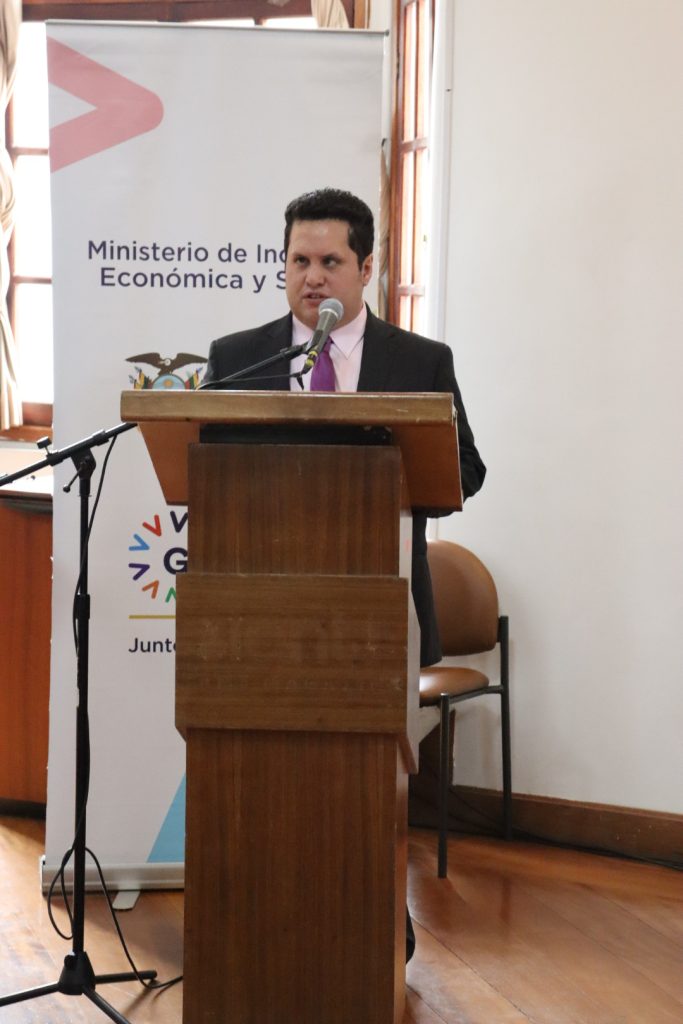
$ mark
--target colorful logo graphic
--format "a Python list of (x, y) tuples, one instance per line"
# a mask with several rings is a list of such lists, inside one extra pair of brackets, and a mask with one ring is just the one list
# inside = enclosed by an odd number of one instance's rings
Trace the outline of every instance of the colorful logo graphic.
[(143, 521), (138, 531), (134, 532), (128, 549), (131, 560), (128, 564), (133, 580), (150, 599), (168, 604), (176, 600), (175, 576), (186, 570), (187, 558), (185, 531), (188, 516), (186, 511), (179, 513), (170, 508), (163, 516), (157, 514), (149, 521)]
[[(129, 380), (134, 389), (193, 390), (199, 386), (200, 380), (200, 367), (196, 364), (203, 364), (207, 361), (205, 357), (188, 353), (179, 353), (171, 358), (162, 356), (158, 353), (149, 352), (125, 358), (127, 362), (134, 363), (141, 363), (152, 367), (158, 371), (155, 377), (144, 372), (141, 367), (135, 366), (137, 377), (130, 376)], [(189, 375), (184, 377), (174, 372), (188, 365), (194, 365), (195, 369)]]

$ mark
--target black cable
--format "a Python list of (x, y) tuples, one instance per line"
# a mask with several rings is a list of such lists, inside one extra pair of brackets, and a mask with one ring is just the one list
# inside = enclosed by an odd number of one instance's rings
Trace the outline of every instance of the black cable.
[(96, 856), (90, 849), (86, 847), (86, 852), (90, 855), (96, 867), (100, 881), (101, 888), (106, 899), (109, 910), (127, 960), (138, 981), (146, 988), (155, 990), (168, 988), (182, 981), (183, 974), (164, 982), (159, 982), (142, 978), (131, 956), (118, 920), (118, 916), (106, 884), (101, 866)]
[[(455, 790), (451, 790), (454, 794), (456, 800), (473, 813), (477, 815), (484, 820), (487, 824), (491, 825), (496, 834), (500, 827), (500, 822), (498, 818), (491, 815), (479, 807), (470, 803), (465, 799)], [(460, 819), (463, 824), (473, 824), (464, 819)]]
[(677, 871), (683, 871), (683, 864), (679, 862), (625, 852), (608, 848), (593, 846), (589, 844), (559, 840), (537, 833), (527, 831), (514, 825), (513, 830), (517, 839), (518, 838), (558, 848), (587, 853), (597, 856), (609, 857), (632, 862), (662, 867)]
[[(47, 908), (48, 916), (53, 928), (62, 939), (69, 941), (73, 938), (73, 917), (71, 907), (66, 890), (64, 873), (67, 865), (74, 851), (72, 846), (64, 855), (59, 869), (53, 878), (48, 889), (47, 900)], [(71, 930), (71, 934), (66, 934), (61, 931), (54, 917), (52, 904), (54, 891), (56, 885), (59, 880), (62, 900), (68, 917)]]

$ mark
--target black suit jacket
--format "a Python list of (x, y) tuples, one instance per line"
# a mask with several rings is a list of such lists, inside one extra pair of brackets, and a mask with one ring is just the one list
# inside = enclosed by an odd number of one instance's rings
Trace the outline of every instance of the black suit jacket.
[[(480, 490), (486, 470), (477, 450), (454, 373), (452, 353), (448, 346), (403, 330), (376, 317), (368, 310), (358, 388), (358, 392), (449, 392), (453, 394), (457, 415), (461, 477), (464, 499)], [(260, 327), (224, 336), (212, 342), (204, 378), (205, 382), (216, 381), (255, 364), (290, 346), (292, 335), (292, 313)], [(440, 515), (436, 510), (413, 509), (412, 592), (421, 632), (421, 665), (435, 664), (442, 656), (438, 637), (427, 557), (426, 530), (426, 515)], [(226, 386), (242, 389), (290, 390), (289, 364), (284, 359), (254, 376)]]

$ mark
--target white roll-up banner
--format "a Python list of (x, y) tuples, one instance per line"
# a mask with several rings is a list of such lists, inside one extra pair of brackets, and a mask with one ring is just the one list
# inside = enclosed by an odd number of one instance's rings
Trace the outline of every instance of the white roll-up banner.
[[(324, 185), (348, 189), (365, 199), (376, 214), (379, 205), (380, 127), (384, 35), (375, 33), (142, 24), (55, 22), (48, 24), (54, 267), (55, 448), (62, 448), (119, 422), (120, 393), (127, 388), (195, 388), (200, 381), (211, 339), (284, 315), (283, 211), (290, 198)], [(175, 576), (185, 567), (187, 509), (166, 505), (142, 439), (136, 430), (119, 435), (108, 462), (89, 546), (90, 648), (88, 679), (91, 751), (87, 839), (111, 880), (128, 887), (176, 885), (183, 880), (185, 746), (174, 725)], [(77, 689), (71, 606), (79, 570), (79, 485), (63, 491), (76, 469), (65, 462), (55, 471), (53, 624), (45, 885), (73, 840)], [(95, 448), (92, 508), (107, 448)]]

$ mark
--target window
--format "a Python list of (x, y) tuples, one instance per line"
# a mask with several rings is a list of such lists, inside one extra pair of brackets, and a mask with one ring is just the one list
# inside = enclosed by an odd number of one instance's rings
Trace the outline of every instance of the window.
[(9, 312), (19, 351), (19, 387), (24, 402), (52, 403), (52, 315), (50, 205), (50, 186), (48, 152), (47, 78), (44, 24), (24, 22), (20, 29), (15, 89), (7, 114), (7, 147), (15, 170), (15, 225), (9, 251), (9, 258), (12, 277), (8, 297)]
[(398, 64), (395, 140), (393, 155), (392, 245), (390, 279), (390, 318), (401, 326), (419, 332), (423, 325), (425, 288), (424, 278), (426, 239), (426, 198), (428, 163), (429, 85), (431, 69), (433, 30), (433, 0), (397, 0), (398, 19), (397, 30)]

